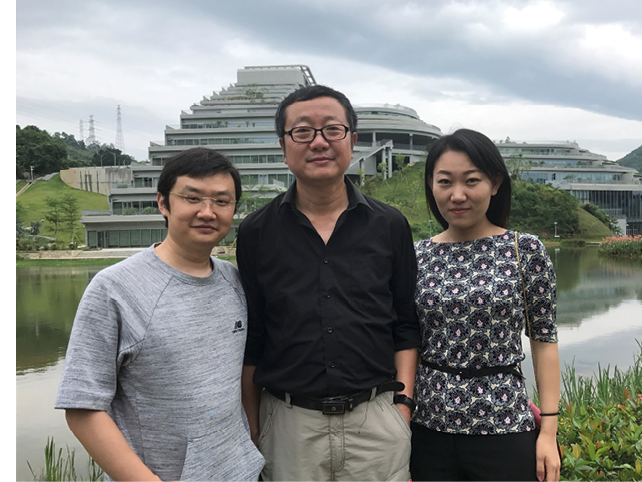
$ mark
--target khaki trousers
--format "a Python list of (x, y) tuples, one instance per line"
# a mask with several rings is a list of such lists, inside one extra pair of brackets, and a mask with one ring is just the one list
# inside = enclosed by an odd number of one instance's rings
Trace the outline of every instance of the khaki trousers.
[(288, 404), (263, 391), (260, 409), (260, 434), (258, 446), (266, 461), (261, 477), (266, 481), (401, 481), (408, 482), (411, 432), (402, 414), (392, 402), (393, 392), (386, 392), (342, 415), (324, 415), (321, 411), (309, 410)]

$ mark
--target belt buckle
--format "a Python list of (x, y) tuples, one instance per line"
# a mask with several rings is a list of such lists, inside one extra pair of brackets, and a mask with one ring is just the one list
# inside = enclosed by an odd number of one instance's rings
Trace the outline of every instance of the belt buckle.
[(324, 401), (323, 406), (322, 413), (328, 415), (337, 415), (345, 413), (345, 402), (341, 401)]

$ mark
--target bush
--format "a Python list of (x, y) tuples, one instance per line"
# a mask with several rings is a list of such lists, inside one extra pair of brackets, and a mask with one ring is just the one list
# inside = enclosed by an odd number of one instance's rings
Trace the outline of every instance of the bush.
[(37, 250), (37, 246), (33, 239), (27, 238), (16, 238), (16, 251), (26, 252), (35, 251)]
[(634, 365), (625, 371), (614, 369), (612, 377), (608, 367), (604, 369), (599, 367), (596, 377), (577, 376), (573, 367), (568, 367), (562, 374), (563, 391), (558, 430), (558, 441), (560, 445), (562, 457), (561, 480), (642, 480), (642, 344), (638, 342), (641, 352), (636, 358)]
[(558, 438), (561, 448), (562, 457), (561, 480), (642, 480), (642, 393), (628, 399), (622, 404), (611, 405), (605, 408), (597, 408), (591, 405), (587, 407), (570, 404), (565, 409), (559, 425)]

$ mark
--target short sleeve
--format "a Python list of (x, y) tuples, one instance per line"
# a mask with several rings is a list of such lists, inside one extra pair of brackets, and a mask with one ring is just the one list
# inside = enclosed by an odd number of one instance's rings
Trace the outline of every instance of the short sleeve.
[(66, 409), (71, 408), (109, 411), (117, 387), (117, 365), (119, 334), (119, 310), (115, 308), (115, 303), (110, 296), (109, 282), (99, 273), (88, 286), (79, 304), (72, 329), (66, 356), (65, 364), (55, 404), (56, 408)]
[(518, 241), (521, 270), (525, 289), (525, 298), (527, 314), (525, 322), (526, 335), (532, 340), (536, 341), (554, 343), (558, 342), (556, 319), (556, 276), (552, 262), (544, 246), (537, 237), (527, 234), (518, 234)]

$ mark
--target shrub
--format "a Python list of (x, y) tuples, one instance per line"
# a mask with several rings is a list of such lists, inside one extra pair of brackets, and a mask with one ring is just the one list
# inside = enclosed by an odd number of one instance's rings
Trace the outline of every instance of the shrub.
[(611, 377), (609, 366), (605, 369), (598, 367), (598, 374), (594, 377), (577, 376), (573, 366), (569, 367), (562, 374), (563, 391), (558, 430), (558, 439), (562, 455), (561, 480), (642, 480), (642, 344), (638, 342), (640, 350), (633, 365), (624, 372), (615, 367)]

